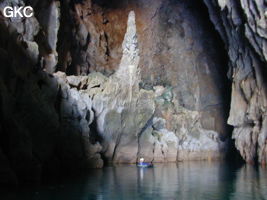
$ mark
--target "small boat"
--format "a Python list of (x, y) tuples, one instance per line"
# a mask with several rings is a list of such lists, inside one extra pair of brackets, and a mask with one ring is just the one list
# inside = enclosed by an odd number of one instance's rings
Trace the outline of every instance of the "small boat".
[(137, 163), (137, 167), (142, 168), (152, 168), (153, 166), (153, 164), (151, 163), (144, 162), (144, 158), (140, 158), (139, 163)]
[(143, 164), (139, 163), (138, 162), (137, 167), (142, 168), (152, 168), (153, 166), (153, 164), (151, 163), (141, 163)]

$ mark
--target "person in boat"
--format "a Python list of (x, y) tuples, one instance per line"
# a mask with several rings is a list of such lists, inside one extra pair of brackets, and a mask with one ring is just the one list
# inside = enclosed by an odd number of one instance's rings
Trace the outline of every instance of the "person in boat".
[(153, 167), (153, 164), (151, 163), (144, 162), (144, 158), (140, 158), (138, 164), (139, 167)]

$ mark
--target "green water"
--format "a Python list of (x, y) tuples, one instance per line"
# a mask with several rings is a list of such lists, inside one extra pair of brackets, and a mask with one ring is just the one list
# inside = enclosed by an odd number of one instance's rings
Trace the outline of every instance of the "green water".
[(220, 163), (212, 163), (197, 162), (193, 163), (183, 163), (163, 165), (157, 165), (151, 169), (140, 169), (133, 165), (127, 166), (107, 167), (103, 169), (93, 170), (88, 174), (80, 176), (75, 176), (63, 179), (58, 182), (20, 189), (15, 192), (5, 192), (0, 195), (0, 200), (11, 200), (15, 199), (30, 200), (118, 200), (122, 199), (129, 200), (131, 199), (136, 200), (142, 199), (147, 200), (167, 199), (192, 200), (248, 200), (260, 200), (267, 199), (267, 169), (261, 168), (256, 168), (251, 166), (245, 165), (239, 168), (231, 167), (228, 165)]

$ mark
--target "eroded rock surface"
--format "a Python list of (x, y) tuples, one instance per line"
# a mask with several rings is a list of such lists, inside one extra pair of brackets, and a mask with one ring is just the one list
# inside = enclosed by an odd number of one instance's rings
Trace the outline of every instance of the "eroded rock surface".
[[(134, 11), (131, 11), (128, 18), (127, 29), (122, 46), (123, 55), (118, 68), (114, 74), (108, 77), (105, 76), (100, 73), (90, 73), (87, 78), (83, 77), (76, 77), (77, 82), (70, 77), (71, 85), (83, 85), (80, 92), (87, 93), (92, 100), (92, 108), (95, 113), (95, 126), (103, 148), (102, 152), (104, 157), (110, 162), (128, 163), (132, 163), (136, 162), (138, 158), (143, 157), (148, 161), (159, 162), (164, 162), (182, 160), (191, 160), (214, 159), (222, 157), (226, 143), (221, 140), (220, 135), (225, 132), (220, 133), (215, 125), (214, 113), (204, 115), (202, 110), (191, 110), (181, 105), (178, 95), (172, 87), (158, 85), (151, 89), (144, 89), (139, 86), (143, 83), (140, 66), (140, 41), (138, 35), (136, 24), (136, 17)], [(203, 126), (203, 116), (208, 117), (206, 124)], [(216, 107), (212, 110), (219, 113)], [(217, 95), (216, 91), (213, 95)]]
[[(89, 126), (92, 122), (94, 117), (93, 112), (89, 112), (91, 108), (88, 97), (82, 95), (65, 83), (67, 78), (63, 76), (57, 79), (48, 73), (46, 66), (45, 55), (49, 56), (50, 52), (55, 51), (57, 37), (55, 32), (57, 28), (54, 22), (44, 22), (47, 26), (41, 25), (40, 20), (34, 17), (26, 19), (22, 18), (16, 18), (6, 19), (1, 16), (0, 23), (0, 58), (1, 62), (0, 85), (0, 119), (1, 123), (0, 134), (0, 144), (1, 148), (0, 159), (0, 168), (1, 184), (7, 184), (14, 185), (18, 183), (29, 182), (39, 182), (44, 173), (51, 173), (58, 174), (58, 172), (104, 166), (100, 156), (101, 146), (97, 143), (90, 142), (90, 131)], [(11, 5), (24, 5), (23, 1), (2, 1), (0, 4), (1, 10), (4, 6)], [(52, 11), (52, 18), (58, 16), (54, 13), (55, 5), (44, 6), (43, 9), (48, 8), (45, 12), (44, 17)], [(44, 27), (47, 27), (45, 37), (42, 37), (43, 43), (36, 39)], [(49, 45), (51, 51), (42, 51), (44, 43)]]
[(232, 80), (232, 85), (231, 106), (230, 115), (228, 119), (228, 124), (234, 126), (233, 137), (235, 139), (236, 147), (240, 152), (243, 158), (248, 162), (252, 162), (257, 161), (265, 164), (267, 160), (267, 156), (266, 109), (266, 72), (267, 52), (266, 54), (267, 41), (266, 2), (259, 0), (254, 0), (250, 1), (242, 0), (235, 1), (231, 0), (223, 1), (206, 1), (205, 1), (209, 9), (211, 19), (223, 39), (230, 58), (229, 76)]

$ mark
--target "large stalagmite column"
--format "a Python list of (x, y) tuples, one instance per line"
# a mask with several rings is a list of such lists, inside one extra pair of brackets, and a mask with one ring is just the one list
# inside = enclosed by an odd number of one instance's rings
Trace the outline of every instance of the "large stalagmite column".
[(140, 81), (139, 73), (139, 69), (138, 67), (140, 58), (139, 56), (138, 41), (136, 27), (135, 19), (135, 15), (134, 11), (131, 11), (128, 16), (127, 29), (122, 46), (123, 52), (122, 58), (118, 69), (114, 76), (120, 80), (120, 84), (124, 87), (129, 87), (128, 90), (128, 97), (131, 102), (133, 90), (138, 89), (138, 85)]

